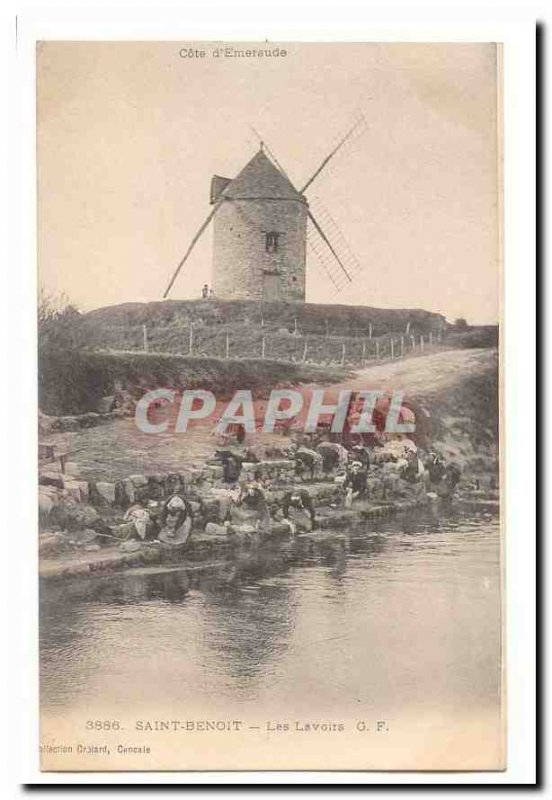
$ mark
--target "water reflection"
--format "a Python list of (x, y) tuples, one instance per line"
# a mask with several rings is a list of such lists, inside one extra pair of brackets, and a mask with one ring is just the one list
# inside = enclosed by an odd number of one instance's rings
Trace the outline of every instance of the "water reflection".
[(447, 705), (496, 702), (498, 694), (499, 600), (499, 552), (496, 520), (481, 517), (440, 519), (418, 514), (323, 537), (319, 542), (306, 537), (237, 554), (215, 568), (138, 570), (120, 575), (61, 584), (44, 584), (41, 593), (41, 689), (43, 707), (51, 709), (90, 704), (98, 696), (124, 710), (176, 702), (203, 709), (225, 702), (308, 708), (315, 689), (318, 712), (339, 710), (346, 703), (380, 702), (386, 706), (407, 702)]

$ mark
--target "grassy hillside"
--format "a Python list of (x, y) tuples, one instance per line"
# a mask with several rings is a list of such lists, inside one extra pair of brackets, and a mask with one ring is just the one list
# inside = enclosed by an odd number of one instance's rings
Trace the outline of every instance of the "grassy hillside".
[(218, 397), (224, 397), (243, 387), (262, 394), (273, 387), (315, 382), (324, 384), (345, 379), (348, 371), (340, 368), (324, 368), (313, 365), (255, 359), (240, 360), (209, 358), (192, 358), (165, 354), (88, 352), (76, 351), (73, 358), (62, 362), (55, 360), (49, 370), (42, 370), (39, 391), (39, 406), (44, 413), (53, 415), (76, 414), (95, 410), (101, 397), (112, 394), (117, 387), (127, 390), (137, 398), (147, 389), (162, 387), (177, 389), (200, 388), (214, 392)]
[(314, 304), (302, 303), (257, 303), (253, 301), (191, 300), (167, 300), (147, 303), (129, 303), (98, 309), (87, 313), (85, 320), (90, 329), (100, 326), (136, 326), (145, 324), (151, 327), (194, 323), (199, 325), (214, 326), (234, 325), (259, 327), (263, 325), (268, 332), (283, 329), (293, 332), (297, 326), (303, 334), (339, 336), (367, 336), (371, 325), (373, 336), (380, 336), (390, 332), (403, 333), (410, 321), (410, 332), (416, 334), (439, 330), (445, 323), (444, 316), (417, 309), (381, 309), (362, 306)]
[(182, 355), (247, 358), (267, 358), (290, 361), (310, 361), (325, 365), (341, 363), (346, 349), (346, 363), (360, 365), (364, 358), (375, 358), (389, 350), (389, 338), (404, 336), (406, 332), (417, 337), (424, 334), (427, 342), (429, 334), (442, 330), (445, 324), (442, 316), (419, 310), (389, 310), (360, 307), (291, 303), (261, 304), (249, 301), (212, 301), (167, 301), (144, 304), (128, 304), (100, 309), (84, 315), (80, 323), (80, 345), (89, 348), (120, 350), (144, 350), (144, 327), (146, 332), (148, 350), (160, 353), (174, 353)]

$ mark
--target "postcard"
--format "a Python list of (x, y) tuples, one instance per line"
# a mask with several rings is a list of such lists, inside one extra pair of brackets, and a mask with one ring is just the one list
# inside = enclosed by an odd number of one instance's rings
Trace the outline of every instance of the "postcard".
[(502, 218), (500, 44), (383, 42), (59, 41), (37, 42), (38, 275), (38, 431), (40, 635), (40, 757), (43, 772), (238, 770), (498, 770), (505, 769), (504, 534), (502, 520), (501, 222)]

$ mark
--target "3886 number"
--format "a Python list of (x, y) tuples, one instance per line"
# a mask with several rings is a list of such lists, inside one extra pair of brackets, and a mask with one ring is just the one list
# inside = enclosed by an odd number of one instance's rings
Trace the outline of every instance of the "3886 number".
[(116, 731), (121, 729), (120, 720), (86, 720), (86, 726), (87, 730), (106, 731), (111, 730)]

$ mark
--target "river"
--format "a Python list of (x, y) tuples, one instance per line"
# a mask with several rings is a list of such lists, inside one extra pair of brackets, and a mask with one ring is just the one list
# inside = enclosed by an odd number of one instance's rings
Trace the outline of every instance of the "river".
[(422, 714), (441, 721), (472, 713), (498, 723), (500, 687), (500, 550), (498, 520), (488, 515), (434, 515), (425, 511), (338, 534), (316, 543), (300, 539), (243, 552), (200, 569), (147, 569), (65, 583), (45, 583), (41, 590), (41, 711), (50, 722), (69, 713), (88, 718), (92, 709), (108, 710), (110, 717), (151, 718), (172, 709), (172, 715), (214, 717), (231, 714), (247, 719), (267, 718), (335, 720), (366, 716), (390, 720)]

